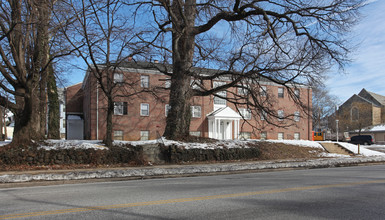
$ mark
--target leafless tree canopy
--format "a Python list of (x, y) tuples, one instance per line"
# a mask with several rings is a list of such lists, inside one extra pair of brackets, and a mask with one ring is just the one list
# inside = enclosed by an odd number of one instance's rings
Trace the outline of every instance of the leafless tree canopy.
[[(264, 79), (287, 87), (290, 95), (298, 82), (306, 84), (314, 80), (322, 79), (322, 73), (332, 65), (337, 64), (342, 68), (347, 61), (348, 48), (343, 34), (350, 30), (357, 18), (357, 12), (364, 2), (360, 0), (346, 1), (342, 0), (312, 1), (287, 0), (281, 1), (244, 1), (236, 0), (212, 1), (180, 0), (174, 1), (161, 0), (157, 1), (128, 1), (129, 5), (136, 7), (134, 15), (141, 21), (139, 25), (145, 24), (151, 34), (141, 38), (157, 49), (152, 51), (154, 56), (160, 57), (166, 63), (172, 63), (173, 69), (170, 102), (172, 106), (166, 129), (165, 135), (172, 138), (176, 133), (186, 135), (188, 121), (178, 121), (178, 118), (188, 118), (186, 104), (180, 100), (188, 100), (194, 96), (218, 95), (217, 92), (232, 87), (242, 87), (248, 91), (247, 96), (243, 97), (227, 98), (231, 102), (247, 105), (253, 109), (264, 110), (272, 117), (276, 117), (266, 104), (271, 102), (262, 101), (257, 98), (260, 90), (259, 82)], [(229, 79), (228, 83), (215, 88), (204, 86), (203, 80), (220, 80), (224, 77)], [(201, 67), (219, 70), (209, 75), (203, 72), (193, 71), (192, 67)], [(186, 85), (192, 77), (200, 87), (199, 89), (193, 89)], [(297, 100), (299, 105), (304, 105)], [(151, 13), (153, 19), (149, 19)], [(147, 17), (144, 22), (143, 16)]]

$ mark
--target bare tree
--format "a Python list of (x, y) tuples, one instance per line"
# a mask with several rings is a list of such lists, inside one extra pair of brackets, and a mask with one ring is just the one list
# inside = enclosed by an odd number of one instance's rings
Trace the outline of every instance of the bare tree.
[(318, 85), (312, 86), (312, 106), (313, 130), (321, 129), (321, 128), (326, 126), (321, 122), (326, 122), (327, 124), (328, 118), (328, 117), (332, 115), (335, 111), (337, 105), (339, 101), (337, 96), (331, 95), (325, 86), (321, 84), (316, 84)]
[(139, 53), (140, 44), (135, 44), (132, 40), (136, 37), (132, 33), (130, 21), (123, 16), (124, 12), (122, 8), (125, 5), (119, 0), (81, 0), (83, 1), (68, 0), (61, 3), (70, 12), (64, 17), (57, 17), (58, 20), (66, 20), (72, 24), (68, 27), (66, 24), (62, 30), (67, 40), (76, 50), (77, 55), (81, 57), (87, 65), (89, 74), (96, 79), (98, 88), (102, 91), (107, 101), (106, 116), (106, 135), (104, 141), (107, 146), (111, 146), (113, 139), (113, 124), (112, 117), (114, 113), (114, 103), (117, 97), (126, 97), (135, 95), (141, 92), (134, 89), (133, 85), (137, 83), (123, 78), (124, 76), (120, 67), (123, 62), (127, 62), (128, 58)]
[(340, 122), (340, 127), (342, 131), (347, 131), (345, 132), (357, 130), (359, 135), (360, 135), (361, 131), (363, 128), (368, 126), (373, 125), (373, 108), (375, 108), (372, 103), (369, 103), (365, 101), (360, 101), (362, 102), (355, 102), (350, 104), (352, 105), (348, 106), (341, 106), (338, 111), (338, 118)]
[(49, 56), (50, 17), (53, 6), (53, 1), (49, 0), (36, 0), (32, 1), (24, 0), (9, 0), (3, 1), (0, 5), (0, 31), (1, 35), (0, 50), (1, 59), (0, 70), (2, 77), (0, 85), (1, 89), (11, 96), (12, 100), (4, 96), (0, 96), (0, 104), (11, 110), (15, 116), (15, 124), (13, 140), (12, 144), (28, 144), (32, 140), (39, 140), (44, 138), (45, 130), (46, 94), (46, 75), (48, 64), (53, 61)]
[[(306, 105), (294, 96), (294, 89), (298, 83), (307, 83), (313, 80), (320, 80), (325, 69), (336, 63), (342, 67), (346, 61), (348, 49), (342, 36), (357, 19), (357, 11), (362, 5), (362, 0), (345, 1), (341, 0), (325, 1), (298, 1), (294, 0), (276, 1), (246, 1), (234, 0), (214, 1), (178, 0), (174, 1), (164, 0), (156, 1), (128, 1), (129, 5), (137, 6), (135, 13), (139, 18), (143, 14), (148, 21), (150, 12), (153, 19), (144, 25), (153, 28), (156, 34), (141, 38), (156, 48), (165, 63), (172, 63), (172, 73), (168, 73), (171, 77), (170, 104), (170, 110), (164, 135), (168, 138), (174, 139), (189, 135), (190, 115), (190, 101), (192, 97), (213, 95), (225, 99), (237, 105), (246, 105), (257, 112), (267, 112), (270, 117), (275, 118), (280, 117), (270, 108), (273, 102), (259, 99), (260, 80), (267, 80), (286, 87), (297, 104), (307, 109)], [(248, 91), (247, 95), (241, 96), (225, 97), (219, 92), (234, 87), (240, 87)], [(226, 81), (218, 87), (206, 86), (205, 81)], [(198, 71), (192, 67), (200, 67), (218, 70), (208, 74), (204, 71)], [(191, 79), (198, 83), (199, 88), (191, 88)]]

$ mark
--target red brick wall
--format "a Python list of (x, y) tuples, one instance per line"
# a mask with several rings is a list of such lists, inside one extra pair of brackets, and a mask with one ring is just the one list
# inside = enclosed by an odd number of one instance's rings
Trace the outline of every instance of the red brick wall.
[(83, 100), (83, 96), (82, 83), (80, 83), (67, 87), (66, 92), (66, 112), (69, 113), (71, 112), (76, 113), (82, 113), (83, 111), (83, 106), (82, 104)]
[[(128, 97), (116, 97), (115, 101), (128, 102), (128, 115), (113, 115), (113, 130), (119, 130), (124, 132), (124, 140), (140, 140), (140, 131), (150, 131), (150, 139), (155, 139), (162, 135), (164, 131), (166, 121), (165, 110), (165, 105), (168, 104), (168, 91), (163, 89), (167, 76), (159, 74), (142, 74), (148, 75), (150, 80), (150, 88), (158, 87), (154, 93), (141, 93), (137, 95)], [(295, 131), (300, 133), (300, 139), (306, 139), (311, 140), (311, 119), (300, 108), (295, 105), (285, 89), (284, 98), (278, 98), (278, 88), (276, 85), (266, 84), (269, 95), (274, 101), (274, 108), (277, 110), (284, 110), (285, 115), (294, 114), (295, 111), (299, 111), (301, 117), (299, 121), (285, 128), (280, 128), (267, 124), (266, 121), (261, 121), (259, 116), (248, 121), (251, 125), (244, 123), (241, 119), (240, 126), (240, 132), (252, 132), (252, 138), (260, 138), (260, 131), (267, 131), (267, 139), (278, 139), (278, 132), (284, 132), (284, 139), (293, 139)], [(84, 87), (84, 101), (85, 133), (87, 139), (96, 139), (96, 124), (98, 124), (98, 139), (103, 139), (105, 135), (106, 119), (106, 108), (107, 104), (106, 99), (101, 90), (96, 91), (95, 81), (91, 75), (86, 81), (87, 83)], [(200, 131), (203, 137), (209, 137), (207, 115), (213, 111), (213, 96), (205, 97), (194, 97), (192, 101), (192, 105), (201, 105), (201, 118), (191, 118), (190, 131)], [(134, 88), (130, 86), (118, 86), (115, 94), (122, 94), (122, 91), (129, 91), (130, 94), (140, 90), (140, 73), (125, 73), (125, 77), (130, 77), (129, 81), (136, 82)], [(306, 103), (311, 107), (311, 90), (301, 86), (300, 91), (301, 100)], [(148, 103), (150, 108), (150, 116), (140, 116), (140, 103)], [(229, 89), (228, 96), (231, 92), (236, 93), (236, 89)], [(96, 123), (96, 111), (98, 111), (98, 123)], [(97, 94), (99, 98), (97, 107), (96, 105), (96, 98)], [(234, 105), (228, 103), (228, 105), (235, 110)], [(209, 86), (212, 82), (206, 82)], [(288, 123), (289, 119), (284, 121)], [(258, 129), (253, 128), (255, 125)], [(275, 118), (274, 122), (278, 122)]]

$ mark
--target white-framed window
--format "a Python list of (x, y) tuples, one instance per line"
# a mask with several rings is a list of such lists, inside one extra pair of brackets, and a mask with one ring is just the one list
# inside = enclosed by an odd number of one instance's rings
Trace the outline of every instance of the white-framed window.
[(121, 130), (114, 130), (113, 135), (114, 135), (113, 139), (116, 140), (123, 140), (123, 131)]
[(263, 109), (260, 114), (260, 118), (261, 120), (265, 120), (267, 115), (267, 114)]
[(301, 133), (298, 132), (294, 133), (294, 140), (300, 140), (300, 134)]
[(260, 89), (260, 95), (265, 97), (266, 95), (267, 97), (267, 87), (265, 86), (261, 86)]
[(165, 107), (165, 115), (167, 118), (170, 108), (171, 110), (171, 106), (168, 104), (166, 104)]
[(114, 115), (127, 115), (127, 102), (114, 102)]
[(149, 76), (147, 75), (141, 75), (141, 87), (144, 88), (149, 88)]
[(243, 108), (239, 108), (239, 111), (242, 117), (246, 120), (252, 119), (251, 118), (251, 110), (249, 109)]
[(239, 137), (241, 139), (247, 139), (245, 140), (250, 139), (251, 139), (251, 132), (240, 132)]
[(300, 97), (300, 90), (299, 89), (295, 89), (294, 91), (294, 95), (299, 99)]
[(149, 116), (149, 104), (145, 103), (141, 103), (140, 106), (140, 115), (143, 116)]
[(191, 114), (193, 118), (200, 118), (201, 116), (201, 106), (191, 106)]
[(199, 131), (191, 131), (189, 132), (190, 136), (199, 137), (201, 136), (201, 132)]
[(168, 89), (169, 88), (171, 87), (171, 80), (172, 79), (168, 78), (166, 79), (165, 79), (164, 83), (164, 87)]
[(243, 87), (238, 87), (237, 89), (238, 95), (247, 95), (248, 93), (248, 89)]
[(294, 121), (298, 122), (300, 119), (300, 113), (301, 112), (297, 111), (295, 112), (294, 113)]
[(200, 89), (200, 87), (198, 83), (199, 82), (193, 79), (191, 79), (190, 84), (191, 88), (194, 89)]
[(283, 121), (284, 117), (286, 117), (284, 115), (284, 111), (282, 110), (278, 110), (278, 121)]
[(140, 131), (140, 140), (145, 141), (145, 140), (149, 140), (149, 131), (145, 130), (146, 131)]
[(278, 87), (278, 97), (280, 98), (284, 98), (284, 88), (282, 87)]
[[(214, 96), (214, 105), (224, 105), (225, 107), (226, 103), (226, 99), (223, 99), (227, 97), (227, 92), (225, 91), (221, 91), (216, 93), (216, 94), (221, 97), (218, 97)], [(215, 88), (221, 86), (225, 84), (224, 82), (213, 82), (213, 87)], [(224, 98), (219, 98), (222, 97)]]
[(267, 132), (266, 131), (262, 131), (260, 135), (260, 139), (262, 140), (266, 140), (267, 138)]
[(279, 132), (278, 135), (278, 140), (284, 140), (284, 133), (283, 132)]
[(123, 83), (124, 81), (124, 77), (123, 73), (114, 73), (113, 79), (114, 83)]

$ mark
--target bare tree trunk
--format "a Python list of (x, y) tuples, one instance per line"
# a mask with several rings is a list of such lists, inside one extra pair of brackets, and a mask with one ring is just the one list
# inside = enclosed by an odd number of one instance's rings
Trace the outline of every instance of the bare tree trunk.
[(22, 110), (15, 112), (15, 124), (13, 137), (12, 144), (15, 145), (29, 145), (31, 142), (31, 140), (43, 140), (43, 135), (40, 128), (40, 117), (41, 115), (39, 109), (40, 108), (39, 103), (39, 98), (37, 94), (36, 95), (32, 93), (32, 95), (26, 94), (24, 100), (23, 98), (23, 103), (18, 102), (24, 106)]
[[(164, 137), (171, 139), (177, 139), (185, 137), (189, 135), (189, 130), (191, 118), (190, 101), (192, 97), (192, 93), (190, 85), (191, 79), (191, 72), (195, 43), (195, 35), (192, 34), (193, 28), (195, 24), (196, 10), (195, 0), (186, 0), (184, 5), (178, 5), (183, 3), (178, 1), (173, 1), (172, 6), (173, 7), (172, 12), (176, 15), (173, 22), (173, 27), (176, 31), (172, 33), (173, 63), (173, 73), (171, 79), (170, 102), (171, 109), (167, 118), (167, 124), (165, 130)], [(179, 9), (184, 8), (184, 11)]]
[(114, 111), (114, 103), (112, 97), (108, 97), (107, 115), (106, 135), (105, 138), (104, 142), (108, 147), (112, 146), (113, 140), (112, 134), (113, 130), (113, 125), (112, 118)]
[(50, 65), (48, 73), (47, 87), (48, 103), (48, 138), (53, 139), (60, 139), (60, 108), (58, 95), (55, 77), (52, 64)]

